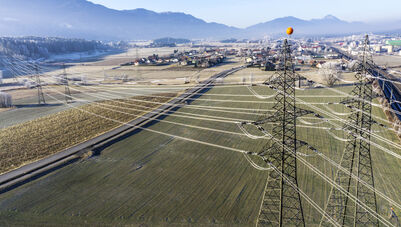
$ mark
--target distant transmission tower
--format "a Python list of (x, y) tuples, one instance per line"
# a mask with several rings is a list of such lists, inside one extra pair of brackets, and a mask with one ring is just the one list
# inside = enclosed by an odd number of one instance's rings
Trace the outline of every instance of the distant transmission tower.
[[(264, 84), (278, 91), (275, 97), (276, 103), (273, 108), (276, 112), (272, 115), (266, 116), (255, 122), (242, 124), (248, 124), (255, 125), (260, 131), (265, 131), (264, 125), (272, 122), (276, 123), (272, 130), (271, 138), (264, 147), (258, 154), (268, 163), (276, 167), (278, 171), (272, 171), (269, 174), (258, 220), (258, 226), (305, 226), (305, 222), (303, 212), (300, 195), (297, 189), (298, 185), (297, 178), (297, 149), (307, 143), (297, 140), (296, 132), (296, 121), (298, 117), (313, 113), (312, 111), (304, 110), (296, 107), (295, 94), (295, 86), (298, 76), (295, 72), (293, 61), (291, 55), (291, 50), (287, 40), (285, 40), (281, 51), (280, 61), (276, 76), (273, 77), (264, 83)], [(286, 179), (292, 182), (287, 182)]]
[[(349, 171), (348, 174), (342, 171), (338, 170), (335, 180), (337, 184), (351, 194), (355, 195), (359, 201), (367, 205), (369, 208), (377, 213), (377, 204), (375, 192), (359, 182), (364, 181), (374, 189), (374, 183), (370, 144), (370, 135), (373, 122), (371, 115), (372, 107), (371, 103), (373, 98), (372, 81), (368, 75), (370, 66), (372, 62), (371, 57), (368, 53), (369, 49), (369, 40), (366, 34), (362, 61), (357, 70), (356, 77), (359, 81), (351, 93), (352, 98), (342, 101), (345, 104), (353, 111), (343, 129), (348, 132), (348, 141), (342, 157), (340, 166)], [(359, 204), (351, 202), (348, 197), (333, 187), (330, 193), (328, 202), (326, 208), (327, 213), (342, 226), (379, 226), (379, 221)], [(321, 222), (321, 226), (332, 226), (324, 216)], [(353, 173), (359, 178), (353, 182), (351, 175)]]
[(65, 64), (63, 64), (63, 71), (62, 82), (64, 83), (65, 87), (65, 99), (66, 103), (72, 102), (72, 98), (69, 86), (68, 76), (67, 76)]
[(36, 73), (35, 77), (36, 79), (36, 83), (38, 95), (38, 103), (39, 105), (43, 104), (47, 104), (46, 103), (43, 92), (41, 84), (39, 72), (37, 66), (35, 68)]
[[(136, 80), (143, 80), (141, 73), (139, 69), (139, 66), (141, 64), (137, 64), (139, 65), (137, 67), (135, 67)], [(140, 62), (138, 63), (142, 62), (141, 61), (141, 58), (139, 52), (139, 47), (136, 47), (136, 60)]]

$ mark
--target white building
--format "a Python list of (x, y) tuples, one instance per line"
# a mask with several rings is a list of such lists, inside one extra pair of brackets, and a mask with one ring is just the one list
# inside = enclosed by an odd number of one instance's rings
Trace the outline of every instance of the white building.
[(382, 46), (380, 45), (375, 45), (373, 48), (376, 53), (380, 53), (382, 49)]
[(388, 53), (393, 53), (393, 46), (389, 45), (387, 46), (383, 46), (383, 49), (386, 49)]

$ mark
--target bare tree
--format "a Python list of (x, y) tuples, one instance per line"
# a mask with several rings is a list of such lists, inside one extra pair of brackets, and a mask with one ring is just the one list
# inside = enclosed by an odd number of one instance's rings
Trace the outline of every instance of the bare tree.
[(326, 64), (322, 66), (322, 67), (319, 71), (319, 73), (322, 77), (323, 80), (327, 86), (331, 87), (333, 86), (343, 78), (341, 69), (340, 69), (334, 65), (330, 64)]

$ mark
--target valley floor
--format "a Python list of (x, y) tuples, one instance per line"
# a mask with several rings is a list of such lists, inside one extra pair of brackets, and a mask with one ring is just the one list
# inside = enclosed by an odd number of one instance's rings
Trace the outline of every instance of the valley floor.
[[(254, 169), (242, 154), (234, 151), (209, 145), (208, 143), (248, 151), (260, 151), (267, 139), (252, 140), (245, 136), (234, 122), (245, 120), (255, 120), (261, 112), (255, 109), (271, 109), (274, 99), (261, 100), (254, 98), (246, 86), (221, 85), (214, 88), (189, 105), (186, 106), (149, 128), (120, 141), (103, 150), (101, 154), (72, 164), (11, 191), (0, 195), (0, 225), (28, 225), (32, 226), (57, 225), (100, 225), (105, 226), (128, 225), (146, 225), (150, 226), (171, 224), (175, 226), (255, 226), (268, 173)], [(327, 128), (334, 127), (331, 123), (342, 125), (339, 121), (347, 116), (328, 116), (324, 114), (325, 107), (322, 103), (340, 101), (342, 96), (329, 89), (311, 89), (297, 92), (299, 98), (320, 108), (323, 116), (330, 120), (312, 127), (302, 122), (298, 123), (298, 138), (304, 140), (335, 161), (339, 162), (345, 143), (334, 138), (328, 133)], [(400, 161), (372, 146), (372, 158), (377, 189), (401, 204)], [(330, 188), (328, 184), (302, 164), (298, 163), (299, 187), (321, 207), (325, 206)], [(310, 156), (306, 160), (332, 179), (336, 169), (318, 156)], [(322, 216), (303, 199), (305, 218), (308, 226), (318, 225)], [(381, 136), (394, 142), (398, 142), (398, 138), (386, 129), (375, 126), (373, 130)], [(391, 204), (378, 197), (379, 214), (388, 215)], [(372, 139), (376, 143), (399, 154), (401, 152), (388, 144)], [(336, 112), (347, 113), (347, 109), (341, 105), (334, 105), (329, 107)], [(272, 95), (274, 91), (264, 88), (254, 88), (259, 94)], [(386, 119), (380, 108), (374, 108), (373, 115)], [(352, 87), (335, 87), (336, 91), (349, 92)], [(345, 138), (345, 133), (340, 130), (332, 132), (339, 137)], [(308, 122), (319, 123), (320, 119), (303, 119)], [(312, 106), (300, 105), (305, 109)], [(260, 165), (265, 165), (258, 160), (254, 159)], [(303, 149), (299, 152), (309, 152)], [(250, 132), (257, 134), (256, 130)]]

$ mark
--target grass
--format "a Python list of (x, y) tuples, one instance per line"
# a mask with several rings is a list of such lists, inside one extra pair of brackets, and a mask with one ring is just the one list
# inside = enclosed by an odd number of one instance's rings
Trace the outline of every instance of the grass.
[[(70, 104), (69, 106), (62, 103), (65, 99), (63, 90), (61, 94), (59, 93), (54, 94), (54, 89), (65, 89), (61, 86), (46, 86), (44, 89), (45, 97), (47, 105), (37, 105), (37, 95), (33, 94), (28, 97), (14, 99), (12, 104), (16, 107), (7, 111), (0, 112), (0, 129), (5, 128), (33, 120), (63, 111), (75, 107), (81, 106), (86, 104), (86, 102), (75, 102)], [(177, 93), (186, 88), (178, 86), (173, 89), (169, 86), (166, 90), (166, 86), (161, 87), (154, 86), (153, 89), (147, 90), (143, 90), (144, 86), (134, 86), (136, 87), (128, 86), (116, 85), (112, 87), (108, 86), (94, 86), (90, 89), (87, 87), (69, 86), (74, 99), (85, 100), (91, 102), (98, 101), (102, 101), (110, 99), (109, 94), (101, 92), (107, 89), (112, 89), (120, 99), (124, 99), (135, 96), (139, 96), (150, 95), (160, 93)], [(89, 94), (85, 93), (89, 92)]]
[[(138, 104), (138, 101), (127, 99), (121, 99), (119, 103), (108, 101), (102, 101), (81, 106), (76, 109), (70, 109), (9, 127), (0, 130), (0, 172), (6, 172), (22, 165), (28, 163), (38, 160), (88, 140), (106, 132), (121, 125), (120, 123), (96, 117), (87, 112), (93, 113), (117, 120), (121, 122), (128, 122), (138, 117), (132, 115), (141, 115), (150, 110), (146, 108), (127, 110), (123, 108), (131, 108), (130, 104)], [(135, 97), (135, 99), (144, 100), (154, 102), (166, 102), (175, 94), (161, 94), (159, 98), (154, 98), (146, 96)], [(117, 105), (116, 110), (128, 112), (129, 114), (120, 113), (99, 107), (98, 103), (109, 105)], [(153, 108), (159, 105), (151, 103), (144, 103), (143, 106)]]
[[(226, 226), (254, 226), (257, 217), (266, 180), (267, 173), (253, 169), (241, 154), (146, 131), (142, 131), (114, 144), (102, 151), (101, 155), (74, 163), (43, 178), (34, 181), (14, 190), (0, 195), (0, 225), (61, 225), (67, 223), (74, 225), (99, 225), (106, 226), (139, 225), (209, 226), (213, 225)], [(249, 151), (258, 151), (264, 146), (265, 140), (252, 140), (242, 136), (180, 126), (164, 122), (151, 125), (150, 129), (171, 134)], [(399, 171), (401, 162), (375, 148), (371, 148), (377, 189), (401, 204), (401, 175)], [(339, 161), (345, 144), (334, 139), (324, 130), (298, 127), (298, 137), (307, 142), (337, 162)], [(301, 164), (298, 164), (299, 187), (311, 197), (319, 206), (324, 207), (330, 189), (329, 185)], [(169, 121), (240, 133), (236, 125), (210, 121), (180, 118), (174, 114), (164, 119)], [(209, 102), (205, 100), (197, 100), (192, 104), (201, 105), (255, 109), (262, 108), (271, 108), (272, 104), (252, 103), (258, 99), (249, 97), (238, 97), (237, 100), (250, 100), (242, 103), (222, 102)], [(327, 89), (316, 89), (297, 92), (301, 99), (310, 102), (337, 102), (341, 98), (321, 98), (317, 95), (339, 95)], [(256, 116), (244, 114), (219, 112), (182, 108), (177, 112), (213, 115), (221, 117), (255, 120)], [(334, 168), (317, 156), (306, 158), (310, 163), (329, 176), (334, 177)], [(303, 200), (305, 218), (308, 226), (318, 225), (321, 215)], [(210, 90), (210, 94), (251, 94), (245, 87), (217, 87)], [(380, 135), (393, 141), (399, 141), (395, 135), (375, 126), (373, 130), (378, 130)], [(387, 215), (391, 205), (378, 198), (380, 214)], [(233, 97), (202, 96), (202, 99), (233, 99)], [(332, 109), (341, 112), (349, 111), (343, 106), (334, 104)], [(374, 108), (373, 114), (386, 118), (380, 108)], [(381, 145), (396, 152), (400, 151), (378, 141), (373, 140)], [(255, 88), (262, 94), (272, 94), (272, 91)], [(341, 87), (336, 89), (349, 92), (352, 87)], [(318, 126), (330, 127), (328, 122)], [(338, 136), (346, 136), (340, 130)], [(305, 94), (310, 97), (300, 97)], [(322, 105), (315, 105), (322, 109)]]

